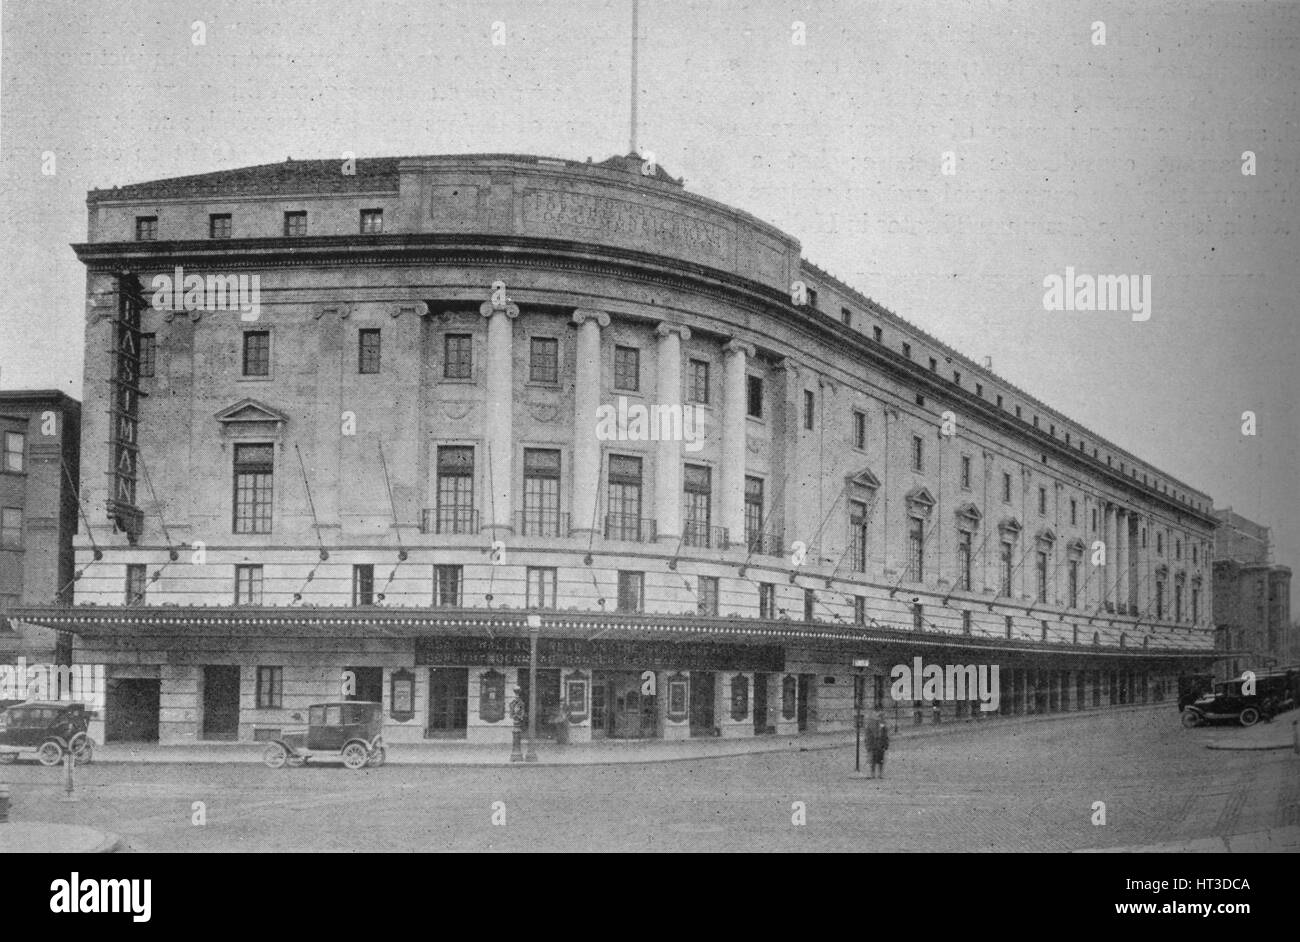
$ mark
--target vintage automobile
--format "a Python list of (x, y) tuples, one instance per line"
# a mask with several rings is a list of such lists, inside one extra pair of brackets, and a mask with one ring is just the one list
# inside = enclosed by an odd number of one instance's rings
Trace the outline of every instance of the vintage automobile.
[(1212, 690), (1214, 683), (1212, 675), (1208, 674), (1185, 674), (1178, 677), (1179, 694), (1177, 703), (1180, 713), (1187, 707)]
[(1182, 725), (1188, 728), (1215, 722), (1237, 722), (1244, 726), (1253, 726), (1262, 719), (1267, 721), (1279, 713), (1295, 708), (1300, 690), (1300, 671), (1292, 668), (1284, 670), (1262, 671), (1253, 675), (1254, 693), (1245, 693), (1247, 679), (1244, 675), (1233, 680), (1216, 684), (1212, 691), (1198, 698), (1183, 710)]
[(92, 762), (94, 745), (87, 733), (88, 724), (95, 715), (81, 703), (65, 701), (28, 701), (7, 708), (0, 715), (0, 761), (13, 762), (22, 752), (34, 750), (37, 759), (44, 766), (57, 766), (65, 756), (70, 750), (77, 764)]
[(362, 701), (339, 701), (312, 705), (308, 711), (308, 728), (304, 731), (292, 732), (270, 743), (263, 752), (263, 761), (270, 768), (280, 768), (287, 764), (293, 767), (302, 766), (317, 753), (330, 753), (338, 756), (349, 770), (381, 766), (387, 757), (382, 738), (382, 703)]

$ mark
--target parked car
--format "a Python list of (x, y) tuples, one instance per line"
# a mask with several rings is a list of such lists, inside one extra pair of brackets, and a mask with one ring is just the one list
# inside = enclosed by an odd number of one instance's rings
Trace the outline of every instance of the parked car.
[(0, 715), (0, 761), (12, 762), (23, 752), (34, 751), (38, 761), (47, 766), (57, 766), (69, 750), (78, 764), (92, 762), (94, 745), (87, 733), (89, 722), (96, 715), (82, 703), (63, 701), (29, 701), (7, 708)]
[(1178, 706), (1180, 713), (1187, 707), (1206, 694), (1213, 690), (1214, 682), (1211, 674), (1193, 674), (1191, 675), (1180, 675), (1178, 682), (1179, 689)]
[(303, 765), (319, 752), (336, 754), (348, 769), (381, 766), (387, 757), (382, 738), (382, 703), (366, 701), (340, 701), (312, 705), (308, 711), (308, 729), (289, 733), (267, 745), (263, 755), (264, 764), (272, 768), (279, 768), (287, 764), (294, 767)]
[(1290, 669), (1256, 672), (1253, 677), (1253, 693), (1245, 693), (1248, 678), (1244, 675), (1233, 680), (1216, 684), (1211, 692), (1198, 698), (1183, 710), (1182, 722), (1185, 727), (1191, 728), (1208, 723), (1235, 721), (1244, 726), (1252, 726), (1262, 719), (1267, 721), (1279, 713), (1295, 708), (1300, 697), (1300, 670)]

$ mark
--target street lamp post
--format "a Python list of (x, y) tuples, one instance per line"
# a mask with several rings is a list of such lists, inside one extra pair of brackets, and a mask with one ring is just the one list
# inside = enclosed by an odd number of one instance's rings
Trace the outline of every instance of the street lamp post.
[(861, 746), (865, 692), (865, 668), (869, 666), (869, 660), (864, 658), (855, 658), (853, 664), (855, 671), (855, 683), (854, 687), (855, 695), (855, 773), (860, 773)]
[(535, 741), (537, 737), (537, 675), (538, 645), (540, 626), (540, 615), (530, 614), (527, 621), (530, 641), (528, 721), (528, 740), (525, 758), (525, 762), (536, 762)]

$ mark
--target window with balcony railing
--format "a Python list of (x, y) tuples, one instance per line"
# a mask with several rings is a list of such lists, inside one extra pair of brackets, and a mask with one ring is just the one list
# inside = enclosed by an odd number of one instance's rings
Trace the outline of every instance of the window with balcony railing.
[(477, 532), (477, 516), (474, 506), (474, 446), (439, 446), (437, 452), (437, 504), (433, 530), (440, 534), (465, 534)]
[(559, 450), (547, 449), (524, 449), (524, 501), (522, 525), (522, 536), (558, 537), (567, 536), (567, 532), (562, 532), (560, 510), (561, 454)]

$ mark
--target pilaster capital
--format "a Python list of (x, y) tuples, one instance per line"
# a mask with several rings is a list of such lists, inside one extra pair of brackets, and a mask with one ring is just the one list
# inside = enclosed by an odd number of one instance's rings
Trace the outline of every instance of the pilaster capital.
[(592, 309), (575, 309), (572, 316), (572, 322), (580, 326), (588, 322), (592, 322), (599, 328), (604, 328), (609, 326), (610, 322), (610, 317), (606, 312)]
[(419, 300), (408, 302), (400, 302), (393, 307), (389, 312), (391, 317), (395, 319), (404, 314), (412, 314), (422, 318), (427, 316), (430, 312), (427, 302)]
[(689, 328), (683, 325), (671, 324), (667, 322), (660, 322), (656, 329), (656, 334), (661, 338), (665, 338), (673, 334), (677, 335), (683, 340), (689, 340), (691, 336), (691, 332)]
[(336, 315), (341, 319), (347, 319), (351, 313), (351, 309), (350, 305), (344, 304), (328, 304), (317, 306), (313, 312), (313, 317), (318, 320), (327, 315)]
[(724, 353), (729, 355), (742, 354), (751, 359), (756, 356), (756, 350), (754, 345), (737, 339), (732, 339), (722, 346)]
[(798, 363), (790, 357), (782, 357), (773, 366), (774, 371), (785, 373), (790, 380), (796, 379), (800, 372), (800, 367)]

